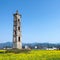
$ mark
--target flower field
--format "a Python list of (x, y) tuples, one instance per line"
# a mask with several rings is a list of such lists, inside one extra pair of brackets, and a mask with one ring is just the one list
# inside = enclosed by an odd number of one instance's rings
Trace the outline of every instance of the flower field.
[[(32, 50), (30, 51), (28, 52), (30, 53), (22, 53), (24, 52), (20, 53), (17, 54), (15, 53), (0, 53), (0, 60), (60, 60), (60, 51), (58, 50), (49, 50), (51, 51), (47, 50)], [(2, 52), (4, 51), (2, 49), (2, 51)], [(0, 52), (1, 52), (1, 51), (0, 51)]]

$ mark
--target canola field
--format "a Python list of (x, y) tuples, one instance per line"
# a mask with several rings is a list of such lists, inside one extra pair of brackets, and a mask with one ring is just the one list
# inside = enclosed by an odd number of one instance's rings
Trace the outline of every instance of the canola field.
[[(14, 53), (0, 53), (0, 60), (60, 60), (60, 51), (58, 50), (32, 50), (30, 51), (28, 52), (30, 53), (17, 53), (19, 54)], [(1, 51), (3, 52), (3, 50)]]

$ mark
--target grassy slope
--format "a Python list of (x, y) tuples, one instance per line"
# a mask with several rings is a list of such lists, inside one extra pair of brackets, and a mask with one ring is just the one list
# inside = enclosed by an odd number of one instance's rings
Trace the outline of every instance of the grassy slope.
[(2, 54), (1, 52), (0, 56), (0, 60), (60, 60), (60, 51), (55, 51), (57, 50), (52, 51), (40, 50), (33, 50), (28, 53), (21, 53), (17, 54), (11, 53), (4, 53)]

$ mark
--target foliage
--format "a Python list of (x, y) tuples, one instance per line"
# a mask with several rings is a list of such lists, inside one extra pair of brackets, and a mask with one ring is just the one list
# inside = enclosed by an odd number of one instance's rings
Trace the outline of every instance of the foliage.
[(26, 53), (23, 52), (18, 54), (12, 53), (0, 53), (0, 60), (60, 60), (60, 51), (58, 50), (32, 50), (30, 51), (29, 52), (29, 53), (24, 52)]
[(9, 49), (4, 52), (6, 53), (27, 53), (31, 50), (24, 49), (20, 50), (21, 49)]

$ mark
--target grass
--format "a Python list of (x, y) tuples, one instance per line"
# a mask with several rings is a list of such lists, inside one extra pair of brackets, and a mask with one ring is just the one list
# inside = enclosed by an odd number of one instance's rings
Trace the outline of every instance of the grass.
[[(23, 52), (21, 53), (11, 53), (13, 52), (10, 53), (0, 53), (0, 60), (60, 60), (60, 51), (58, 50), (33, 50), (29, 51), (29, 53), (24, 52), (26, 53)], [(3, 52), (1, 51), (5, 52), (5, 50), (0, 50), (0, 52)]]

